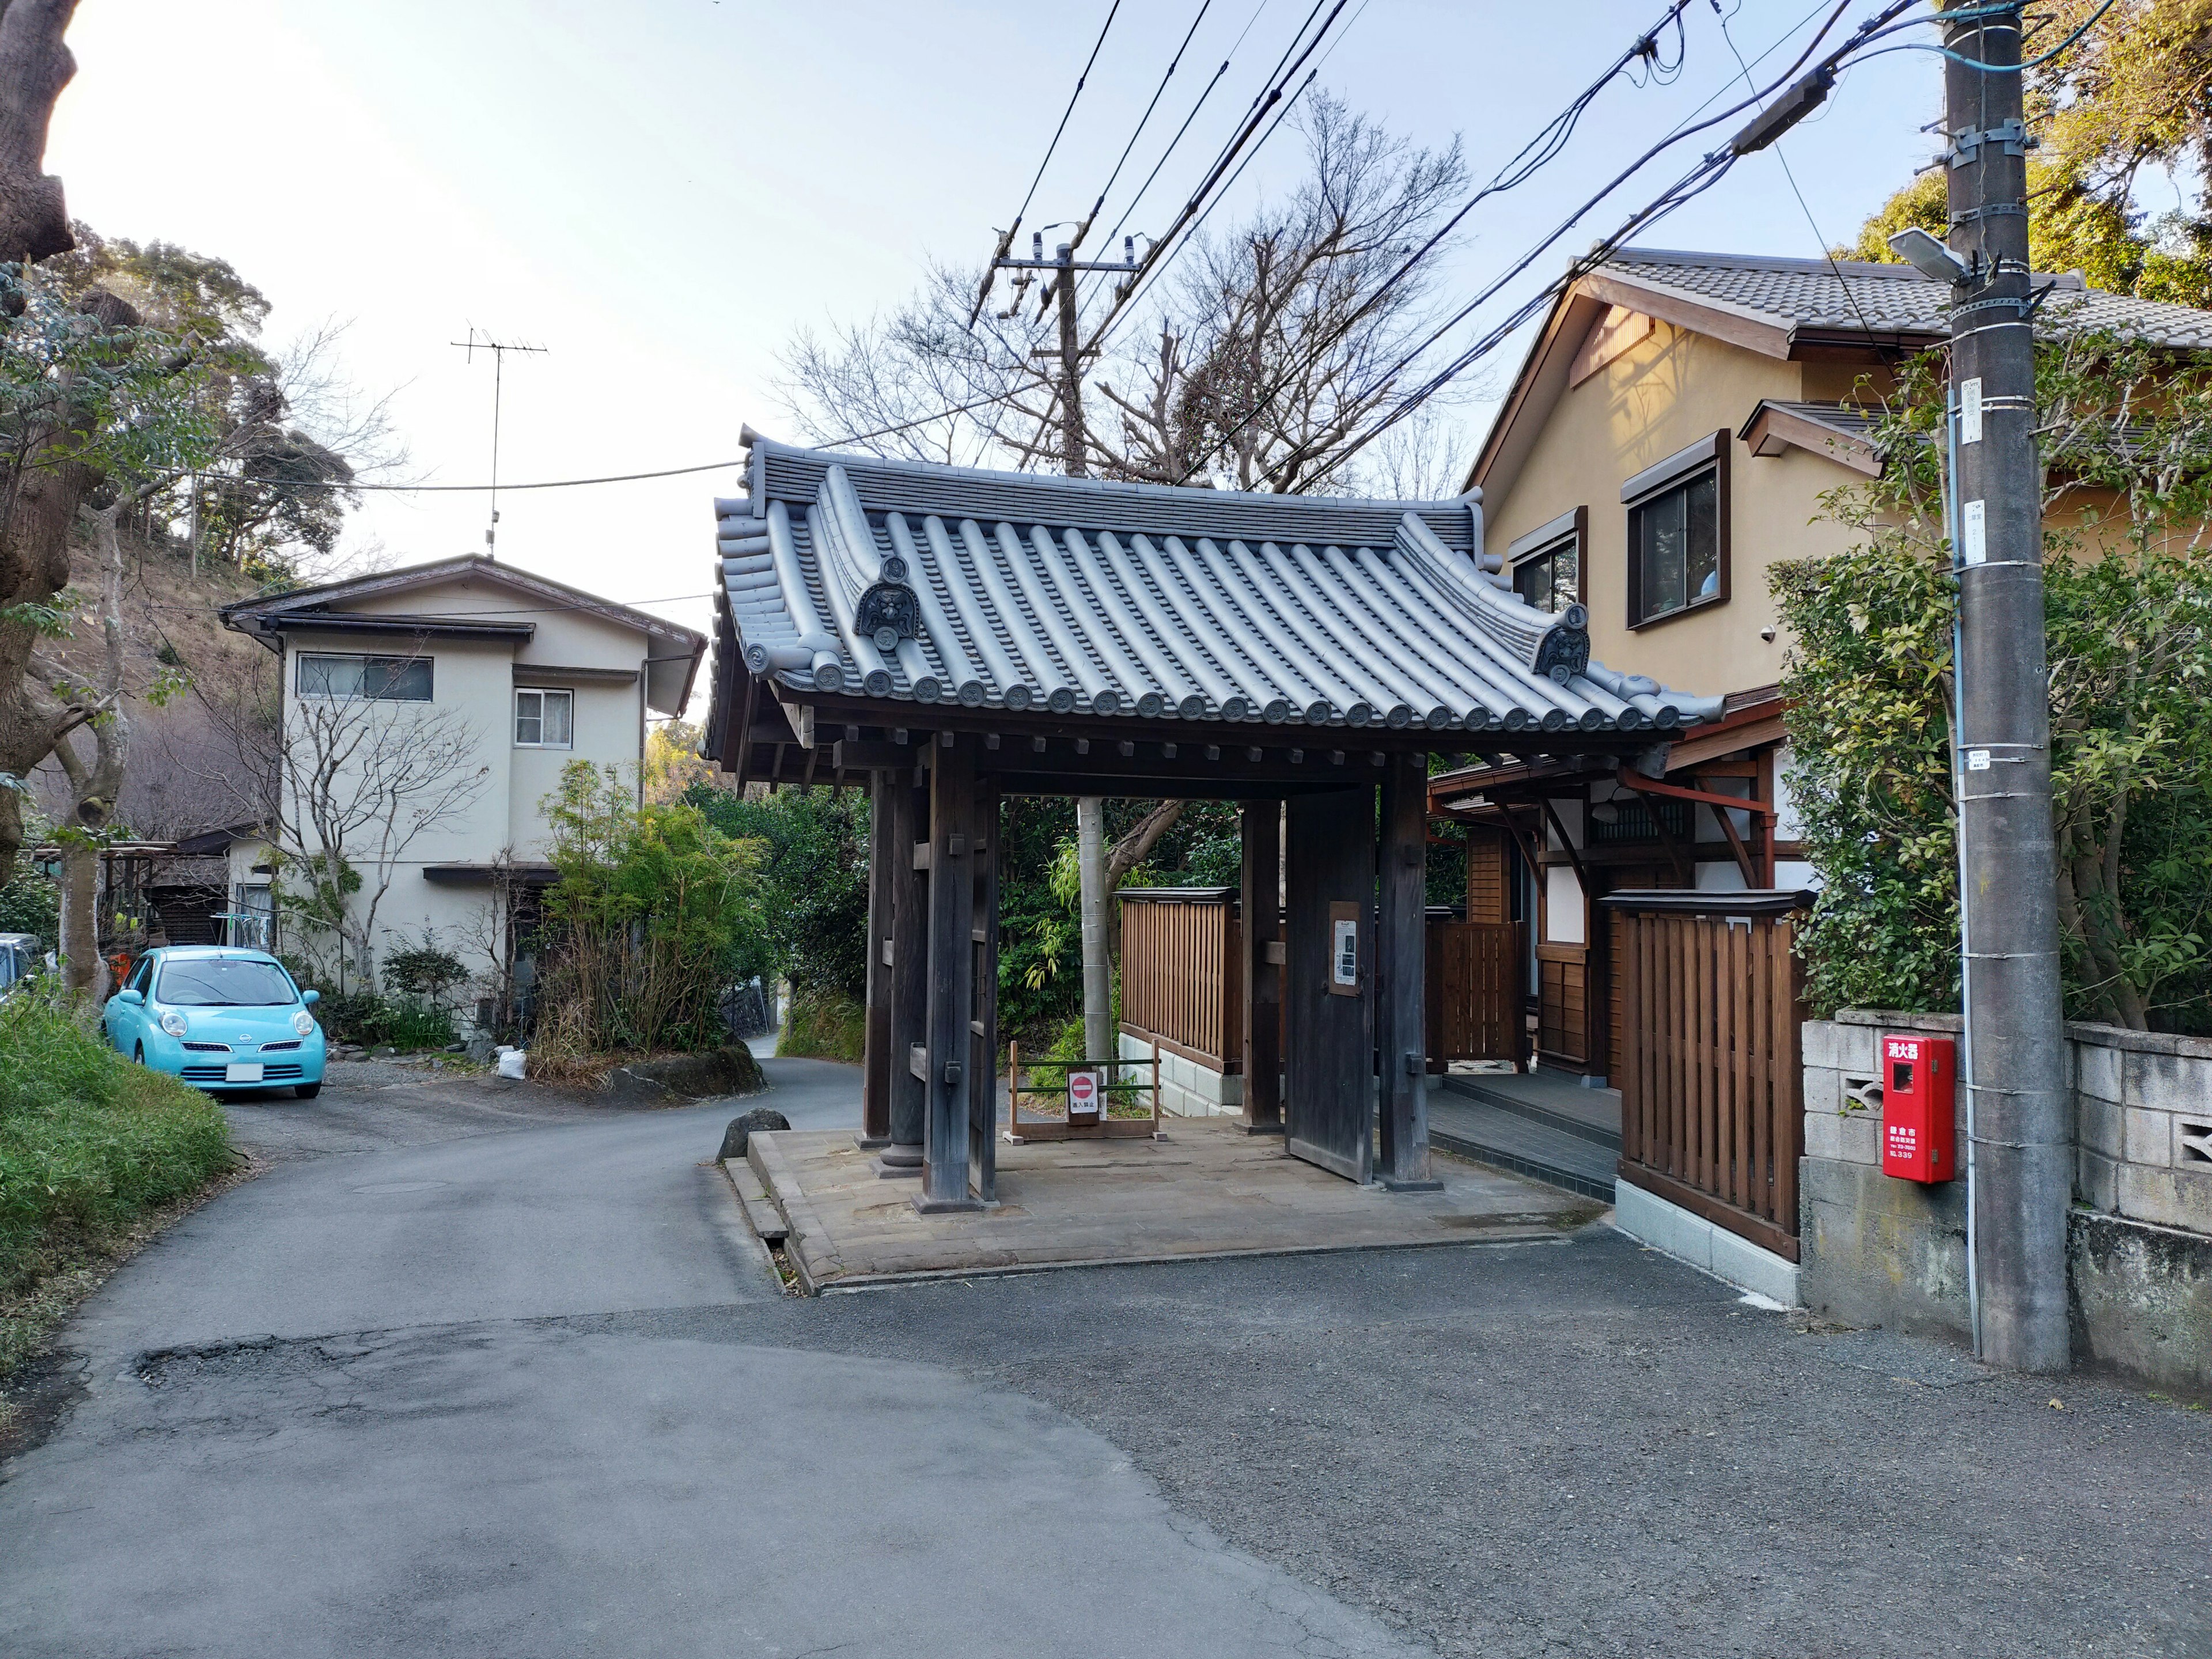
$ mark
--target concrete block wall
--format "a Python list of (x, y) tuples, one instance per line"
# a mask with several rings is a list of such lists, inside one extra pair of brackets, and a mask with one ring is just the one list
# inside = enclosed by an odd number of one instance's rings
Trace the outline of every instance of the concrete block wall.
[[(1125, 1029), (1119, 1034), (1120, 1056), (1126, 1060), (1149, 1061), (1157, 1052), (1160, 1060), (1161, 1110), (1166, 1115), (1187, 1117), (1234, 1116), (1242, 1115), (1241, 1077), (1226, 1074), (1160, 1046)], [(1126, 1075), (1130, 1081), (1141, 1079), (1145, 1074), (1133, 1072)]]
[[(2212, 1041), (2089, 1024), (2069, 1024), (2069, 1077), (2075, 1107), (2076, 1171), (2069, 1282), (2077, 1360), (2197, 1395), (2212, 1394)], [(1968, 1338), (1966, 1182), (1923, 1185), (1882, 1176), (1880, 1166), (1881, 1080), (1877, 1043), (1887, 1030), (1959, 1036), (1958, 1016), (1849, 1010), (1803, 1027), (1806, 1154), (1801, 1164), (1801, 1293), (1808, 1306), (1849, 1322)], [(1961, 1164), (1967, 1141), (1964, 1086), (1954, 1097)]]

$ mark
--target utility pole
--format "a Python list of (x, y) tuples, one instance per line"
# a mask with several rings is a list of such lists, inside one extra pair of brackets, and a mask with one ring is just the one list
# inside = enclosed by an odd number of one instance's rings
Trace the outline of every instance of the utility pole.
[(448, 343), (468, 352), (468, 361), (472, 364), (474, 350), (481, 349), (492, 353), (495, 362), (495, 395), (489, 496), (489, 520), (484, 537), (488, 556), (496, 559), (495, 539), (499, 514), (496, 503), (504, 356), (510, 352), (544, 356), (548, 349), (539, 346), (498, 342), (487, 333), (480, 339), (477, 331), (471, 324), (466, 341)]
[(2066, 1238), (2073, 1176), (2071, 1103), (2066, 1091), (2056, 890), (2033, 324), (2027, 211), (2020, 9), (1996, 10), (1982, 0), (1948, 0), (1975, 15), (1944, 22), (1950, 251), (1965, 269), (1953, 272), (1951, 398), (1955, 453), (1954, 556), (1959, 586), (1957, 762), (1969, 1139), (1969, 1248), (1978, 1303), (1977, 1351), (1990, 1363), (2027, 1371), (2057, 1371), (2069, 1364)]
[[(1117, 271), (1127, 280), (1134, 274), (1133, 236), (1125, 238), (1125, 259), (1121, 264), (1075, 260), (1075, 241), (1058, 245), (1051, 261), (1044, 258), (1042, 232), (1033, 233), (1032, 258), (1026, 260), (994, 257), (969, 321), (980, 313), (997, 270), (1008, 268), (1023, 273), (1017, 284), (1032, 280), (1026, 273), (1048, 269), (1056, 274), (1043, 302), (1058, 298), (1059, 420), (1064, 472), (1072, 478), (1089, 476), (1082, 402), (1077, 273), (1086, 271)], [(1102, 797), (1079, 797), (1077, 802), (1080, 918), (1086, 1060), (1109, 1061), (1118, 1057), (1111, 1013), (1111, 966), (1109, 954), (1103, 805)]]

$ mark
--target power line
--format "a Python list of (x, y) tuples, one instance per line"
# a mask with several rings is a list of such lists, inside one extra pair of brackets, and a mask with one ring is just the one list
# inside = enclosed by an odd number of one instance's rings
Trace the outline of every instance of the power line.
[(1117, 161), (1084, 222), (1085, 228), (1096, 218), (1161, 100), (1184, 54), (1211, 7), (1212, 0), (1202, 0), (1195, 15)]
[[(1063, 383), (1067, 384), (1071, 365), (1095, 356), (1105, 334), (1151, 273), (1164, 265), (1163, 252), (1198, 214), (1231, 164), (1245, 148), (1270, 110), (1283, 99), (1283, 88), (1313, 54), (1351, 0), (1337, 0), (1310, 41), (1305, 37), (1330, 0), (1316, 0), (1279, 59), (1245, 118), (1226, 143), (1186, 205), (1163, 237), (1153, 241), (1142, 261), (1123, 268), (1130, 273), (1117, 288), (1114, 302), (1087, 343), (1063, 342)], [(985, 273), (969, 322), (972, 328), (999, 269), (1012, 264), (1036, 264), (1006, 258), (1010, 237), (1004, 234)], [(1069, 283), (1065, 306), (1072, 312), (1079, 297), (1076, 272), (1071, 268), (1055, 280)], [(1040, 422), (1048, 426), (1062, 403), (1062, 393), (1054, 392)], [(1032, 455), (1039, 445), (1026, 447)]]
[(996, 261), (1006, 258), (1030, 208), (1036, 191), (1066, 126), (1115, 20), (1121, 0), (1114, 0), (1062, 115), (1021, 204), (1009, 227), (1001, 234), (993, 264), (986, 270), (967, 324), (971, 330), (989, 293), (997, 266)]
[[(1671, 187), (1633, 214), (1609, 236), (1571, 264), (1568, 270), (1395, 404), (1384, 417), (1339, 453), (1340, 461), (1359, 452), (1480, 360), (1621, 246), (1626, 237), (1715, 185), (1741, 155), (1772, 143), (1783, 128), (1766, 125), (1774, 113), (1770, 110), (1725, 145), (1705, 156)], [(1833, 13), (1789, 69), (1765, 88), (1701, 122), (1680, 128), (1653, 145), (1413, 349), (1370, 382), (1370, 386), (1386, 386), (1561, 238), (1581, 217), (1664, 149), (1756, 104), (1796, 74), (1847, 8), (1848, 0), (1840, 0)], [(1820, 95), (1845, 58), (1917, 0), (1893, 0), (1809, 74), (1791, 85), (1795, 92), (1817, 82)], [(1304, 458), (1293, 452), (1262, 475), (1261, 483), (1273, 479), (1287, 466)], [(1817, 98), (1800, 99), (1798, 114), (1812, 107)]]
[(1034, 198), (1035, 193), (1060, 139), (1118, 13), (1121, 0), (1114, 0), (1081, 73), (1079, 76), (1066, 108), (1007, 234), (1009, 240), (1020, 226)]
[(1248, 21), (1174, 136), (1106, 237), (1109, 244), (1121, 233), (1217, 88), (1228, 73), (1235, 56), (1270, 0), (1260, 0)]
[[(204, 482), (248, 484), (257, 488), (317, 489), (386, 493), (472, 493), (562, 489), (641, 481), (740, 469), (747, 464), (743, 457), (732, 460), (627, 474), (534, 482), (460, 484), (380, 484), (340, 481), (264, 479), (231, 475), (202, 475)], [(911, 430), (964, 413), (1004, 403), (1004, 396), (993, 396), (952, 406), (898, 423), (828, 440), (829, 446), (859, 443)], [(1046, 383), (1039, 379), (1019, 390), (1032, 390)]]
[[(1215, 443), (1215, 454), (1265, 414), (1285, 389), (1346, 336), (1459, 227), (1478, 205), (1491, 197), (1518, 187), (1564, 151), (1587, 109), (1605, 87), (1638, 61), (1657, 58), (1656, 36), (1672, 21), (1679, 27), (1681, 13), (1692, 0), (1673, 0), (1663, 14), (1501, 167), (1486, 184), (1394, 270), (1380, 287), (1270, 387), (1249, 412)], [(1677, 131), (1618, 177), (1581, 210), (1585, 212), (1680, 133)], [(1540, 252), (1568, 228), (1564, 226), (1531, 253)], [(1506, 274), (1508, 279), (1526, 266), (1526, 259)], [(1370, 392), (1388, 383), (1388, 379), (1370, 383)], [(1402, 361), (1389, 372), (1393, 377), (1407, 365)], [(1196, 471), (1195, 466), (1176, 482), (1186, 482)], [(1476, 303), (1495, 292), (1496, 283)], [(1468, 314), (1464, 308), (1453, 320)]]

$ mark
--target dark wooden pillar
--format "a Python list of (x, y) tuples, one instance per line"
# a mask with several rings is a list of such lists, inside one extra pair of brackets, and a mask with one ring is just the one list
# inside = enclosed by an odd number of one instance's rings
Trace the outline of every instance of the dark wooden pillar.
[(973, 1187), (978, 1198), (987, 1202), (995, 1199), (995, 1151), (998, 1130), (997, 1058), (1001, 1051), (997, 1020), (1000, 821), (1000, 799), (996, 780), (985, 778), (976, 789), (973, 861), (975, 908), (972, 1032), (969, 1077), (969, 1160)]
[(1393, 1189), (1436, 1190), (1442, 1185), (1431, 1176), (1426, 1104), (1425, 885), (1426, 777), (1425, 756), (1402, 753), (1388, 759), (1382, 788), (1377, 928), (1374, 986), (1380, 1138), (1377, 1177)]
[(1249, 1133), (1278, 1133), (1282, 1132), (1281, 1059), (1282, 945), (1280, 922), (1281, 800), (1246, 801), (1241, 811), (1242, 850), (1240, 937), (1243, 1032), (1242, 1055), (1243, 1125)]
[[(1372, 1176), (1375, 1113), (1372, 1023), (1375, 793), (1372, 786), (1292, 797), (1287, 802), (1285, 1120), (1286, 1148), (1294, 1155), (1364, 1185)], [(1347, 928), (1348, 953), (1339, 952), (1340, 927)]]
[(890, 1144), (878, 1159), (878, 1172), (885, 1176), (921, 1175), (923, 1164), (925, 1086), (911, 1064), (911, 1054), (926, 1042), (927, 994), (927, 901), (929, 884), (926, 865), (927, 793), (913, 769), (888, 773), (890, 812), (888, 861), (891, 889), (891, 964), (887, 1047)]
[(969, 1068), (974, 1017), (975, 897), (974, 871), (976, 738), (969, 736), (932, 750), (929, 799), (927, 998), (923, 1187), (915, 1203), (924, 1212), (980, 1207), (969, 1190)]
[(902, 781), (890, 771), (871, 774), (870, 863), (866, 981), (866, 1013), (863, 1095), (863, 1125), (857, 1144), (871, 1151), (889, 1145), (893, 1066), (891, 1036), (893, 915), (897, 845), (893, 798)]

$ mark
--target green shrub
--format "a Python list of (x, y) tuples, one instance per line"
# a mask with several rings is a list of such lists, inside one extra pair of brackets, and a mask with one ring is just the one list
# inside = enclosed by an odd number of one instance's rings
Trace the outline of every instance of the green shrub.
[(58, 942), (58, 885), (55, 881), (30, 871), (19, 860), (15, 877), (0, 886), (0, 933), (25, 933), (37, 935), (45, 948), (53, 949)]
[[(2068, 1014), (2144, 1030), (2212, 1031), (2212, 572), (2201, 550), (2212, 520), (2212, 366), (2176, 363), (2142, 343), (2086, 331), (2038, 342), (2038, 398), (2045, 479), (2045, 608), (2057, 905)], [(1952, 771), (1955, 583), (1944, 523), (1946, 389), (1940, 355), (1905, 362), (1875, 430), (1886, 465), (1880, 478), (1824, 496), (1827, 516), (1861, 532), (1860, 545), (1822, 559), (1778, 563), (1770, 574), (1780, 614), (1795, 638), (1782, 675), (1803, 843), (1825, 884), (1802, 939), (1808, 1004), (1820, 1015), (1841, 1005), (1918, 1009), (1956, 1007), (1959, 994), (1958, 848)]]
[(55, 1315), (32, 1317), (23, 1311), (40, 1280), (104, 1251), (150, 1210), (196, 1194), (230, 1162), (222, 1111), (210, 1097), (171, 1079), (131, 1064), (68, 1006), (48, 995), (20, 994), (0, 1003), (0, 1376), (18, 1363)]
[(635, 793), (615, 771), (578, 761), (563, 769), (562, 789), (544, 803), (553, 832), (550, 856), (560, 878), (545, 901), (547, 950), (535, 1047), (550, 1060), (594, 1054), (720, 1047), (726, 1038), (718, 1005), (726, 988), (762, 970), (769, 952), (757, 842), (733, 840), (714, 827), (700, 808), (688, 804), (636, 805)]
[(866, 1056), (866, 1010), (864, 1005), (836, 990), (793, 988), (776, 1046), (777, 1057), (809, 1057), (860, 1064)]
[(864, 791), (784, 790), (756, 800), (705, 785), (695, 785), (686, 797), (722, 835), (757, 845), (763, 927), (768, 948), (765, 976), (786, 978), (796, 991), (822, 989), (857, 1001), (866, 997), (867, 917), (869, 805)]

